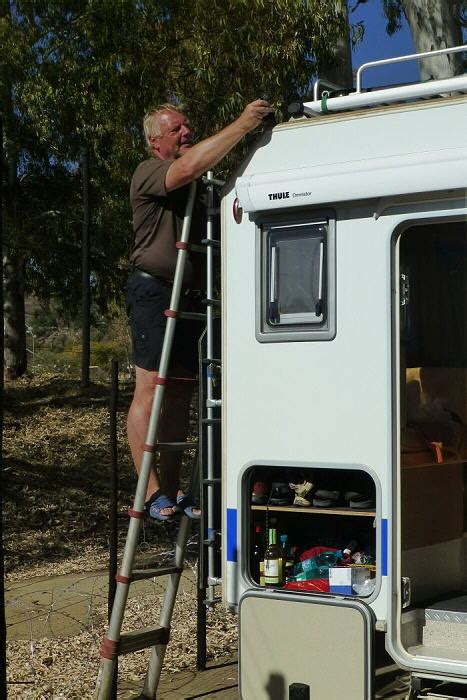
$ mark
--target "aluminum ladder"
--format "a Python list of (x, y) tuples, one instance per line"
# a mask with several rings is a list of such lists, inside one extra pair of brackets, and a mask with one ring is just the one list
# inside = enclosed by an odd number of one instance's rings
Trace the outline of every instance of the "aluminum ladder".
[[(175, 244), (178, 250), (170, 308), (166, 310), (167, 321), (158, 375), (155, 384), (154, 396), (133, 506), (129, 511), (130, 522), (120, 570), (116, 577), (117, 585), (108, 631), (101, 644), (101, 664), (96, 686), (96, 697), (100, 700), (110, 700), (113, 695), (118, 656), (151, 647), (151, 654), (141, 697), (155, 699), (167, 645), (169, 640), (171, 620), (183, 568), (185, 547), (191, 531), (191, 520), (183, 515), (181, 519), (175, 548), (174, 565), (149, 569), (137, 570), (133, 567), (141, 526), (145, 513), (144, 508), (147, 485), (156, 449), (186, 450), (195, 447), (197, 443), (157, 443), (157, 433), (177, 318), (188, 246), (191, 221), (196, 191), (196, 181), (190, 185), (180, 241)], [(167, 585), (160, 613), (159, 624), (130, 632), (121, 633), (122, 626), (130, 584), (134, 581), (168, 575)], [(205, 314), (179, 313), (182, 318), (204, 318)], [(192, 479), (194, 488), (198, 477), (196, 465)]]
[(214, 238), (215, 220), (218, 210), (214, 205), (214, 187), (222, 188), (225, 183), (213, 177), (213, 173), (209, 171), (203, 181), (207, 189), (207, 222), (206, 237), (202, 242), (206, 248), (207, 258), (206, 297), (206, 332), (200, 343), (199, 422), (199, 444), (201, 524), (200, 531), (198, 573), (197, 648), (197, 669), (204, 670), (206, 666), (206, 622), (207, 610), (222, 599), (216, 595), (216, 589), (222, 582), (220, 576), (221, 495), (221, 457), (220, 453), (221, 401), (219, 387), (221, 364), (220, 332), (218, 327), (220, 300), (215, 298), (215, 283), (214, 260), (219, 252), (220, 242)]

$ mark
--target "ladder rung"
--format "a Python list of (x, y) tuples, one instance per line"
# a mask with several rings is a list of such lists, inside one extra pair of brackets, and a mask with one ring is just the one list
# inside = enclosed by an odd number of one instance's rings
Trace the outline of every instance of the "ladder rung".
[(222, 363), (220, 359), (210, 358), (203, 358), (202, 360), (202, 364), (204, 365), (215, 364), (219, 366), (221, 366)]
[(201, 240), (201, 244), (204, 246), (210, 246), (215, 248), (220, 247), (220, 241), (218, 240), (205, 238)]
[(176, 573), (182, 573), (184, 569), (173, 566), (166, 566), (168, 567), (148, 568), (149, 569), (134, 570), (131, 577), (133, 581), (144, 580), (159, 577)]
[(164, 645), (168, 644), (170, 633), (169, 629), (158, 626), (154, 626), (121, 634), (118, 651), (121, 655), (133, 652), (160, 644)]
[(200, 421), (204, 424), (209, 425), (217, 424), (221, 422), (221, 418), (205, 418)]
[(209, 485), (218, 484), (222, 482), (222, 479), (219, 477), (215, 477), (217, 478), (207, 478), (202, 480), (203, 485)]
[(182, 451), (197, 448), (198, 444), (197, 440), (192, 442), (157, 442), (157, 450), (160, 451), (171, 452)]
[(220, 187), (224, 187), (225, 183), (225, 181), (211, 177), (211, 178), (206, 177), (208, 176), (202, 176), (202, 180), (203, 184), (207, 184), (207, 185), (211, 184)]
[(179, 312), (178, 316), (182, 319), (189, 320), (206, 320), (206, 314), (202, 313), (192, 312)]
[(206, 253), (206, 247), (202, 245), (192, 243), (190, 244), (189, 245), (189, 249), (194, 252), (201, 253)]
[(214, 605), (219, 603), (223, 600), (222, 599), (221, 597), (216, 597), (211, 600), (205, 599), (207, 600), (203, 600), (203, 604), (206, 606)]
[(220, 307), (221, 305), (221, 301), (218, 299), (203, 299), (202, 302), (203, 305), (207, 306)]

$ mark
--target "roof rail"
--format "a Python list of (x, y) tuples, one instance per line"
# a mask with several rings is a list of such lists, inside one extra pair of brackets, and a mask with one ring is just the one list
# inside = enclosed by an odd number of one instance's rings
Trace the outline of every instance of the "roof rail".
[(427, 57), (434, 57), (439, 55), (443, 55), (467, 51), (467, 45), (463, 45), (454, 47), (426, 52), (395, 57), (368, 62), (360, 66), (356, 74), (356, 92), (360, 93), (362, 89), (361, 86), (361, 78), (363, 71), (370, 67), (374, 67), (413, 60), (416, 60)]
[[(330, 97), (328, 92), (323, 92), (321, 99), (317, 99), (318, 90), (314, 91), (314, 101), (304, 103), (303, 108), (304, 114), (308, 116), (315, 116), (332, 112), (355, 109), (377, 105), (411, 100), (456, 92), (467, 93), (467, 74), (439, 80), (374, 90), (370, 92), (362, 92), (361, 83), (361, 75), (366, 68), (439, 55), (463, 52), (467, 52), (467, 45), (450, 48), (369, 62), (363, 65), (358, 69), (356, 79), (356, 91), (347, 95), (335, 97)], [(317, 81), (318, 85), (324, 81)]]

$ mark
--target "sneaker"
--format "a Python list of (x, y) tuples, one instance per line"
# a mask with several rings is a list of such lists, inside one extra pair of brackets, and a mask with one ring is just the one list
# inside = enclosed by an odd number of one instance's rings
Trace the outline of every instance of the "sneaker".
[(311, 497), (307, 498), (313, 489), (314, 485), (310, 481), (305, 481), (299, 484), (289, 483), (290, 489), (296, 493), (294, 498), (293, 505), (303, 507), (307, 507), (311, 506), (312, 502)]
[(282, 482), (277, 481), (272, 483), (271, 488), (271, 494), (268, 502), (272, 505), (289, 505), (292, 500), (292, 492), (287, 482)]
[(313, 499), (313, 507), (334, 507), (338, 505), (340, 501), (341, 495), (338, 490), (330, 490), (320, 489), (315, 492)]
[(353, 494), (349, 501), (349, 507), (352, 509), (370, 509), (375, 507), (375, 499), (371, 496), (363, 494)]
[(268, 500), (270, 490), (270, 486), (266, 481), (261, 479), (256, 479), (253, 484), (251, 499), (251, 503), (257, 505), (265, 505)]

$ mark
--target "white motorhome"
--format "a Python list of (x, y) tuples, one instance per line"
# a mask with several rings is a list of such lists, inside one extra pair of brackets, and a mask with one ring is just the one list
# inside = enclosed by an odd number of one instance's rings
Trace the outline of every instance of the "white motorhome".
[[(333, 97), (318, 95), (304, 106), (304, 114), (265, 133), (226, 189), (222, 204), (222, 310), (223, 398), (222, 439), (224, 496), (223, 575), (225, 604), (240, 612), (240, 695), (245, 700), (309, 697), (313, 700), (364, 700), (373, 697), (374, 637), (384, 634), (386, 648), (396, 665), (413, 672), (412, 697), (467, 697), (467, 344), (467, 75), (447, 80), (389, 89)], [(353, 569), (364, 569), (363, 585), (339, 590), (323, 578), (323, 592), (313, 592), (312, 585), (264, 588), (251, 560), (255, 529), (265, 534), (272, 526), (301, 552), (316, 547), (341, 551), (347, 544)], [(294, 505), (288, 483), (312, 483), (304, 505)], [(455, 692), (440, 683), (457, 683)], [(259, 483), (260, 498), (251, 499)]]

